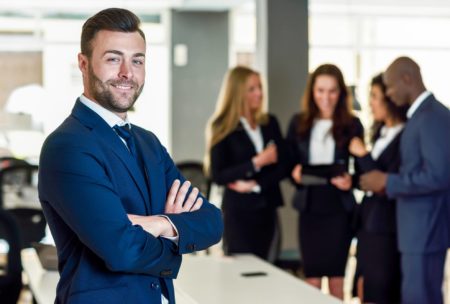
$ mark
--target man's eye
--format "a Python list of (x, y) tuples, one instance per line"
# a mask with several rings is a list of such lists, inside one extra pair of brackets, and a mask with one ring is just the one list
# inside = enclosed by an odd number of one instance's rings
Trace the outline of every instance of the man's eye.
[(133, 63), (137, 65), (143, 65), (144, 63), (144, 61), (142, 60), (137, 59), (133, 60)]
[(119, 62), (120, 59), (118, 58), (108, 58), (107, 61), (110, 62)]

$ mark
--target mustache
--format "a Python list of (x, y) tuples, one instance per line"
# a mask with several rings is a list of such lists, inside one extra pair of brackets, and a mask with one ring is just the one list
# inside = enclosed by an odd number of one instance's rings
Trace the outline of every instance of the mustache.
[(112, 85), (119, 86), (125, 86), (138, 87), (137, 83), (131, 80), (128, 80), (119, 79), (115, 80), (108, 80), (107, 83)]

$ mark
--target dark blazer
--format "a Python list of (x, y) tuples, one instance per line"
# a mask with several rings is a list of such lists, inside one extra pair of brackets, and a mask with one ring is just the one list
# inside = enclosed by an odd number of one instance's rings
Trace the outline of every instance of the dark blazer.
[(446, 250), (449, 246), (450, 230), (450, 137), (449, 133), (450, 127), (450, 114), (449, 109), (439, 102), (431, 94), (418, 108), (407, 122), (402, 135), (400, 148), (401, 156), (401, 166), (398, 174), (389, 174), (386, 187), (386, 191), (389, 197), (397, 199), (397, 213), (399, 248), (402, 253), (427, 253)]
[[(160, 237), (156, 238), (138, 226), (134, 226), (127, 217), (127, 213), (142, 215), (164, 214), (166, 195), (175, 179), (184, 180), (168, 154), (153, 133), (133, 125), (132, 131), (145, 168), (141, 169), (118, 136), (101, 117), (77, 100), (70, 116), (46, 139), (41, 153), (39, 173), (39, 196), (47, 220), (55, 240), (58, 253), (60, 278), (55, 303), (161, 303), (161, 291), (165, 294), (171, 303), (175, 303), (172, 279), (176, 278), (181, 262), (181, 254), (204, 249), (219, 241), (223, 228), (220, 211), (205, 200), (200, 210), (194, 212), (177, 214), (166, 214), (177, 228), (179, 235), (178, 247), (171, 241)], [(147, 176), (142, 175), (145, 169)]]
[[(373, 233), (387, 233), (392, 234), (396, 232), (396, 209), (395, 200), (391, 199), (388, 199), (386, 195), (373, 194), (372, 196), (364, 196), (360, 208), (361, 223), (363, 230)], [(389, 173), (397, 173), (400, 165), (400, 145), (401, 131), (389, 144), (383, 151), (375, 161), (371, 156), (370, 153), (361, 158), (356, 158), (361, 174), (375, 169)]]
[[(289, 175), (295, 165), (300, 164), (304, 165), (309, 163), (310, 131), (307, 136), (300, 136), (297, 131), (298, 123), (302, 114), (295, 114), (292, 118), (289, 125), (287, 136), (287, 140), (289, 160)], [(341, 148), (336, 145), (334, 156), (334, 163), (343, 165), (348, 168), (350, 155), (348, 148), (351, 139), (356, 136), (362, 138), (364, 135), (364, 130), (362, 125), (358, 118), (354, 117), (350, 126), (344, 134), (343, 148)], [(293, 182), (297, 189), (297, 192), (294, 198), (294, 206), (297, 210), (302, 211), (306, 210), (308, 199), (308, 186), (299, 185)], [(347, 211), (351, 211), (356, 203), (355, 199), (351, 191), (340, 191), (340, 198), (343, 205)]]
[(251, 158), (257, 154), (254, 146), (241, 123), (228, 135), (211, 149), (211, 177), (214, 182), (220, 185), (225, 185), (240, 179), (246, 180), (253, 179), (261, 186), (261, 193), (239, 193), (225, 187), (222, 204), (227, 207), (249, 210), (256, 209), (267, 206), (272, 206), (275, 208), (282, 205), (283, 201), (279, 185), (279, 181), (285, 176), (285, 171), (283, 163), (285, 159), (285, 145), (280, 130), (278, 122), (274, 116), (269, 115), (269, 120), (267, 124), (260, 126), (262, 133), (265, 147), (271, 140), (277, 145), (278, 159), (278, 163), (263, 167), (259, 172), (255, 171)]

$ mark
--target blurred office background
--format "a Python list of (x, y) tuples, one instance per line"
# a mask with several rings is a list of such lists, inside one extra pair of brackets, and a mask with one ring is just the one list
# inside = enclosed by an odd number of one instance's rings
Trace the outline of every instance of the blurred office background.
[[(308, 73), (320, 64), (330, 62), (339, 66), (354, 93), (355, 105), (366, 128), (371, 123), (368, 105), (368, 88), (371, 77), (384, 70), (393, 59), (402, 55), (412, 56), (421, 66), (426, 86), (446, 105), (450, 107), (450, 93), (448, 82), (450, 67), (450, 1), (444, 0), (170, 0), (90, 1), (86, 0), (0, 0), (0, 156), (10, 155), (36, 163), (43, 140), (69, 113), (76, 99), (82, 92), (81, 74), (77, 65), (81, 28), (86, 18), (105, 7), (125, 7), (137, 13), (143, 22), (143, 28), (147, 38), (148, 53), (146, 86), (130, 117), (131, 121), (154, 132), (168, 149), (175, 161), (202, 161), (204, 153), (204, 127), (214, 108), (224, 74), (228, 68), (239, 64), (248, 65), (260, 71), (265, 80), (270, 111), (278, 117), (284, 132), (291, 114), (299, 110), (299, 101), (305, 85)], [(283, 227), (283, 249), (297, 248), (296, 231), (296, 213), (290, 210), (290, 185), (284, 185), (286, 206), (281, 211)]]

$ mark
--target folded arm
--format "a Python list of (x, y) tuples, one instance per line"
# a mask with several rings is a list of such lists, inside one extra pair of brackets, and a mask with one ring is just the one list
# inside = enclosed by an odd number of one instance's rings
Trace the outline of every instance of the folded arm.
[(110, 270), (115, 271), (149, 274), (158, 277), (163, 270), (169, 268), (173, 270), (172, 277), (176, 276), (182, 260), (176, 250), (176, 246), (170, 241), (156, 237), (144, 231), (141, 227), (132, 225), (124, 209), (120, 198), (115, 191), (105, 170), (101, 163), (92, 152), (90, 148), (75, 145), (78, 141), (74, 138), (66, 136), (59, 140), (47, 142), (42, 151), (40, 166), (39, 186), (40, 200), (49, 204), (69, 227), (77, 238), (100, 258)]

